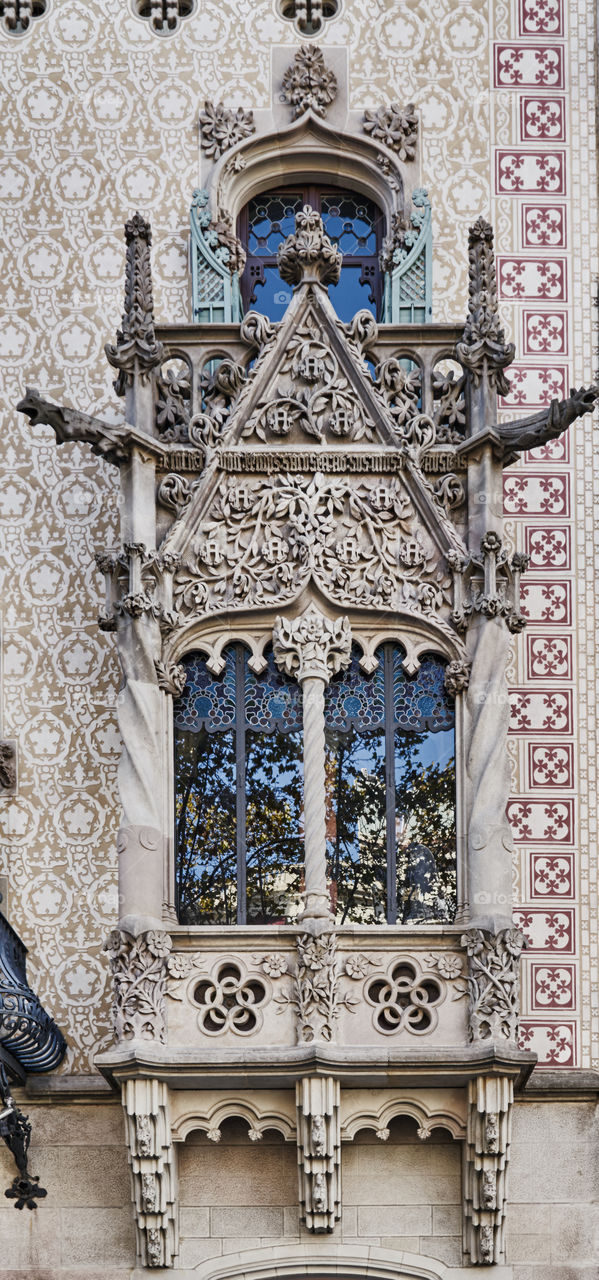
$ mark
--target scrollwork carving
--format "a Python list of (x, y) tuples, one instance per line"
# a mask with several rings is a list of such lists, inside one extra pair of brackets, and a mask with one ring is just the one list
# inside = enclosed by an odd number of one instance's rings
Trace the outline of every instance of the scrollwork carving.
[(175, 605), (184, 614), (282, 603), (294, 599), (311, 579), (331, 598), (346, 606), (351, 604), (400, 609), (441, 620), (442, 605), (449, 602), (450, 579), (441, 568), (432, 538), (421, 528), (417, 530), (415, 512), (405, 486), (399, 477), (369, 477), (359, 481), (317, 473), (314, 477), (281, 473), (267, 478), (222, 476), (190, 555), (174, 576)]

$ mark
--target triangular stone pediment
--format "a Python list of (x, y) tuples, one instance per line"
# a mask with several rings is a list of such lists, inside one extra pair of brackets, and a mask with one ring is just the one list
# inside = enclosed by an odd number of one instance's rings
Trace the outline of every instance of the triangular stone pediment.
[(323, 286), (305, 283), (296, 288), (284, 319), (276, 328), (260, 317), (249, 316), (244, 323), (260, 349), (249, 375), (233, 402), (203, 474), (194, 485), (189, 503), (168, 535), (162, 549), (176, 552), (181, 560), (174, 577), (174, 605), (184, 621), (225, 612), (285, 607), (311, 586), (339, 608), (384, 610), (427, 618), (447, 630), (451, 608), (451, 579), (445, 554), (465, 549), (420, 466), (421, 454), (434, 441), (434, 425), (413, 406), (412, 419), (402, 433), (381, 384), (374, 381), (364, 355), (376, 336), (376, 325), (369, 313), (360, 313), (349, 326), (340, 322)]

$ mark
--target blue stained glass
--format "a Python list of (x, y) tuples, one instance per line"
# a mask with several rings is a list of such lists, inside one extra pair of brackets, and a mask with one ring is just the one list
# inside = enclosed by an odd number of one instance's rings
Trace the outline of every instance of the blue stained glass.
[(445, 666), (441, 660), (433, 655), (426, 655), (422, 658), (420, 668), (414, 677), (409, 677), (402, 668), (403, 652), (394, 647), (393, 659), (394, 725), (400, 729), (421, 732), (427, 730), (435, 732), (452, 728), (454, 724), (454, 707), (445, 690), (444, 681)]
[(325, 716), (326, 728), (346, 733), (353, 727), (362, 731), (377, 729), (384, 725), (385, 714), (384, 699), (383, 665), (381, 660), (373, 676), (368, 676), (359, 668), (359, 652), (354, 647), (351, 664), (348, 669), (340, 673), (331, 680), (325, 692)]
[(258, 677), (249, 669), (246, 659), (245, 674), (245, 705), (246, 725), (247, 729), (259, 729), (265, 732), (293, 732), (302, 730), (302, 702), (301, 689), (297, 682), (278, 670), (271, 651), (268, 655), (268, 666)]
[(187, 675), (187, 681), (181, 696), (174, 701), (174, 726), (178, 729), (198, 732), (204, 727), (209, 733), (232, 728), (235, 722), (235, 651), (228, 648), (225, 652), (225, 669), (221, 676), (214, 676), (208, 671), (205, 658), (199, 652), (188, 655), (183, 662)]
[[(401, 666), (405, 655), (401, 648), (393, 646), (393, 689), (394, 723), (396, 728), (421, 733), (427, 731), (437, 732), (454, 727), (454, 708), (444, 688), (444, 663), (433, 655), (425, 655), (416, 676), (410, 677)], [(362, 672), (359, 666), (358, 652), (354, 650), (350, 667), (332, 679), (325, 693), (325, 716), (327, 728), (347, 733), (352, 727), (364, 732), (385, 726), (385, 674), (383, 652), (378, 650), (379, 663), (371, 677)]]

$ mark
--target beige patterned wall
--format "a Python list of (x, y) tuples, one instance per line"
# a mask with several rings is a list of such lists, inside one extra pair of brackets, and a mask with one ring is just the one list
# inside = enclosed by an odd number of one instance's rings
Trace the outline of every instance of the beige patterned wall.
[[(4, 418), (2, 445), (8, 479), (0, 492), (3, 570), (3, 734), (19, 740), (19, 795), (0, 801), (0, 871), (9, 874), (11, 919), (30, 948), (29, 971), (44, 1001), (66, 1032), (70, 1048), (63, 1070), (89, 1071), (94, 1051), (109, 1041), (108, 973), (101, 942), (117, 914), (115, 846), (118, 811), (116, 764), (119, 748), (114, 709), (119, 680), (113, 640), (95, 627), (99, 587), (92, 554), (114, 542), (117, 516), (115, 474), (82, 446), (55, 448), (49, 428), (32, 429), (13, 411), (26, 383), (106, 418), (121, 412), (101, 350), (120, 320), (123, 264), (122, 223), (136, 207), (153, 221), (156, 317), (169, 322), (188, 319), (187, 214), (192, 189), (201, 181), (197, 115), (205, 97), (255, 109), (271, 105), (271, 45), (287, 45), (291, 58), (299, 40), (269, 0), (198, 0), (197, 10), (172, 38), (160, 38), (120, 0), (49, 0), (47, 13), (20, 39), (0, 31), (3, 132), (0, 195), (3, 218), (1, 359)], [(459, 320), (465, 312), (467, 225), (493, 204), (506, 252), (519, 247), (517, 202), (494, 194), (491, 143), (513, 145), (518, 95), (493, 88), (493, 39), (512, 38), (519, 30), (519, 6), (450, 0), (396, 0), (380, 3), (345, 0), (340, 18), (328, 24), (321, 44), (350, 48), (350, 106), (357, 108), (413, 99), (423, 115), (422, 181), (432, 197), (435, 241), (434, 318)], [(582, 204), (579, 189), (593, 121), (580, 119), (569, 140), (574, 248), (589, 273), (589, 200)], [(592, 368), (588, 280), (576, 277), (571, 336), (575, 377)], [(589, 61), (573, 90), (584, 103), (592, 70)], [(570, 5), (571, 21), (590, 21), (590, 5)], [(517, 307), (505, 312), (519, 342)], [(577, 633), (588, 645), (583, 609)], [(581, 913), (586, 948), (591, 922)], [(590, 461), (584, 451), (577, 460), (583, 474)], [(580, 1061), (589, 1062), (588, 1029)], [(581, 771), (581, 818), (587, 804)]]

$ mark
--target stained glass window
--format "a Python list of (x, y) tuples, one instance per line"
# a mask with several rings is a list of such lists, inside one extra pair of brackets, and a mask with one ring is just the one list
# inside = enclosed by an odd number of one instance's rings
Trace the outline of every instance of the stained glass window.
[[(361, 671), (357, 649), (348, 668), (333, 678), (325, 691), (325, 778), (327, 855), (331, 900), (338, 922), (384, 923), (453, 919), (456, 897), (454, 711), (444, 687), (444, 664), (436, 655), (424, 655), (416, 676), (408, 676), (403, 667), (404, 652), (399, 645), (386, 644), (377, 651), (378, 664), (370, 676)], [(202, 655), (193, 653), (186, 658), (187, 683), (174, 708), (177, 797), (177, 886), (180, 921), (187, 924), (293, 922), (299, 913), (303, 876), (302, 696), (298, 683), (279, 672), (269, 651), (265, 670), (257, 675), (250, 667), (244, 646), (234, 645), (224, 650), (224, 668), (218, 676), (211, 674)]]
[(339, 284), (330, 287), (330, 295), (338, 315), (344, 321), (350, 321), (358, 310), (369, 309), (378, 317), (382, 301), (382, 286), (378, 260), (381, 244), (381, 213), (370, 199), (349, 191), (327, 191), (308, 185), (294, 189), (266, 192), (250, 201), (240, 218), (239, 235), (247, 249), (247, 261), (241, 284), (243, 303), (246, 310), (253, 307), (273, 320), (280, 320), (291, 297), (291, 290), (281, 279), (277, 266), (277, 249), (295, 227), (295, 214), (306, 204), (320, 211), (326, 232), (343, 253), (343, 265)]

